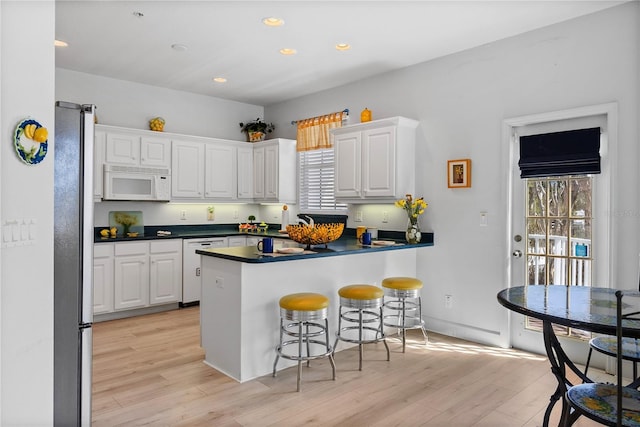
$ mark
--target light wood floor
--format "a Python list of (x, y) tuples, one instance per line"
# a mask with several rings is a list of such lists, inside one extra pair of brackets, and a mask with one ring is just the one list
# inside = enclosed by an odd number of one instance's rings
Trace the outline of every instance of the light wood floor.
[[(420, 334), (410, 334), (410, 342), (404, 355), (395, 339), (390, 340), (391, 362), (386, 362), (383, 344), (367, 345), (363, 371), (357, 371), (357, 348), (336, 353), (337, 380), (330, 381), (330, 368), (327, 360), (319, 360), (303, 370), (302, 392), (296, 393), (296, 367), (281, 371), (276, 378), (268, 376), (240, 384), (205, 365), (203, 351), (199, 346), (199, 308), (193, 307), (174, 311), (94, 324), (93, 383), (93, 422), (95, 427), (144, 425), (163, 426), (290, 426), (306, 425), (327, 426), (541, 426), (544, 410), (556, 385), (546, 358), (514, 350), (497, 349), (431, 333), (429, 345), (422, 344)], [(582, 418), (576, 426), (597, 425)], [(557, 426), (559, 404), (552, 417)]]

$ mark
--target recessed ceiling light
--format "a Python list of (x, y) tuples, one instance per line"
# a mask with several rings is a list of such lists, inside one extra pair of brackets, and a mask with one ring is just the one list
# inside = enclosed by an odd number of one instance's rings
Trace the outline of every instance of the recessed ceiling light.
[(340, 43), (335, 45), (335, 48), (340, 51), (345, 51), (350, 49), (351, 47), (349, 44), (345, 43)]
[(284, 25), (284, 20), (280, 18), (274, 17), (268, 17), (262, 19), (263, 24), (268, 25), (266, 26), (276, 27)]
[(188, 46), (184, 44), (177, 43), (171, 45), (171, 48), (177, 51), (183, 52), (184, 51), (188, 50)]
[(219, 83), (223, 83), (227, 82), (227, 79), (223, 77), (217, 77), (213, 78), (213, 81)]
[(288, 48), (283, 48), (282, 50), (281, 48), (279, 52), (283, 55), (294, 55), (298, 52), (294, 49)]
[(60, 40), (55, 40), (54, 42), (54, 46), (59, 47), (67, 47), (68, 45), (68, 43)]

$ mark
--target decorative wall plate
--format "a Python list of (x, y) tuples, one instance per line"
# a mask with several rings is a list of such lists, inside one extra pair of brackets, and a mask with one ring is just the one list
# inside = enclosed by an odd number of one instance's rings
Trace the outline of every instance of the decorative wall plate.
[(26, 119), (21, 121), (16, 128), (14, 136), (14, 143), (17, 154), (23, 162), (30, 165), (34, 165), (40, 163), (46, 156), (48, 149), (48, 139), (38, 143), (34, 138), (34, 132), (44, 127), (34, 119)]

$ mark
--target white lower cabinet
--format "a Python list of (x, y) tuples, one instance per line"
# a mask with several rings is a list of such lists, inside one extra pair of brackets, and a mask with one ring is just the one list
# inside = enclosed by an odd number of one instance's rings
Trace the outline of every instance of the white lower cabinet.
[(114, 246), (112, 243), (94, 244), (93, 277), (93, 308), (94, 314), (108, 313), (114, 311), (114, 283), (113, 279), (114, 273)]
[[(181, 298), (182, 280), (182, 243), (180, 239), (173, 239), (164, 241), (148, 241), (115, 243), (111, 260), (113, 267), (112, 271), (113, 279), (113, 311), (136, 309), (154, 305), (179, 302)], [(96, 304), (96, 287), (94, 282), (94, 307)], [(96, 273), (96, 262), (94, 258), (94, 277)], [(94, 310), (96, 314), (110, 312), (106, 310), (99, 313)]]
[(228, 237), (228, 246), (231, 247), (239, 247), (246, 246), (247, 237), (245, 236), (230, 236), (232, 237)]
[(256, 246), (257, 244), (261, 239), (258, 237), (251, 236), (253, 237), (246, 237), (245, 247), (246, 246)]
[(151, 241), (149, 258), (150, 262), (149, 279), (149, 305), (168, 303), (182, 300), (182, 245), (179, 239), (159, 241)]
[(149, 256), (148, 254), (149, 246), (148, 242), (136, 242), (134, 243), (115, 243), (114, 271), (114, 309), (119, 310), (139, 308), (149, 305)]

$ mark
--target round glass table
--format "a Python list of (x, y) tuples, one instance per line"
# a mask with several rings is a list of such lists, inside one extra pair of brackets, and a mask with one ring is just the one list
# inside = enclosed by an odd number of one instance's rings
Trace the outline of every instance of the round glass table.
[[(592, 332), (609, 335), (616, 335), (616, 289), (592, 287), (556, 285), (526, 285), (501, 290), (497, 296), (498, 302), (511, 311), (542, 320), (545, 349), (551, 365), (551, 370), (559, 383), (551, 398), (545, 413), (543, 426), (548, 426), (551, 412), (556, 402), (562, 398), (563, 415), (567, 404), (563, 398), (567, 388), (573, 385), (567, 378), (567, 369), (571, 369), (583, 382), (592, 382), (569, 358), (563, 350), (553, 329), (553, 324), (561, 325)], [(625, 319), (623, 323), (623, 337), (640, 338), (640, 320)], [(631, 386), (639, 382), (636, 378)], [(561, 418), (560, 425), (564, 422)]]

